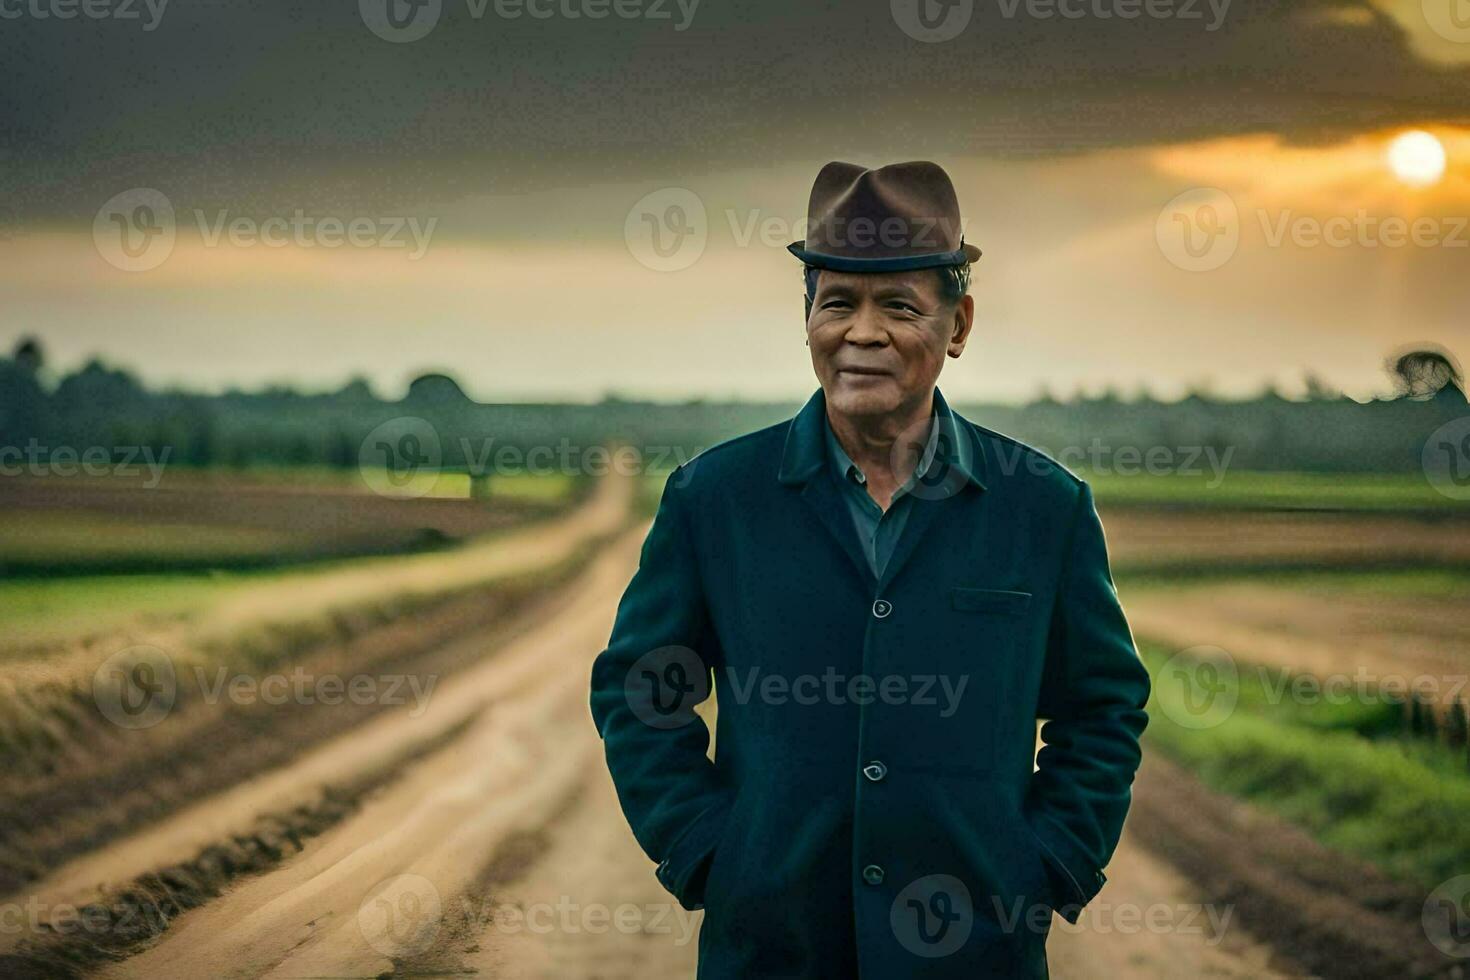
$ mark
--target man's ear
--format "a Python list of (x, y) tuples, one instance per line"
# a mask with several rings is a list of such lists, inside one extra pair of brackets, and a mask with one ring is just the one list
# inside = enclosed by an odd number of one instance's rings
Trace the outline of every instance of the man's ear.
[(956, 305), (951, 326), (951, 336), (947, 348), (947, 355), (952, 358), (958, 358), (964, 350), (974, 322), (974, 298), (967, 293)]

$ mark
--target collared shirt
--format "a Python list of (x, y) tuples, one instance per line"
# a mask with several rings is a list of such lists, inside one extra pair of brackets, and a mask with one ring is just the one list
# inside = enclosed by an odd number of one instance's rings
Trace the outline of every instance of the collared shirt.
[[(944, 464), (965, 458), (954, 415), (937, 398), (925, 447), (913, 473), (895, 492), (888, 508), (885, 512), (868, 493), (866, 476), (844, 450), (824, 415), (824, 422), (829, 470), (839, 483), (870, 569), (875, 578), (881, 578), (916, 501), (914, 489), (921, 482), (928, 484), (932, 469), (942, 474)], [(935, 466), (936, 456), (940, 457), (940, 467)]]

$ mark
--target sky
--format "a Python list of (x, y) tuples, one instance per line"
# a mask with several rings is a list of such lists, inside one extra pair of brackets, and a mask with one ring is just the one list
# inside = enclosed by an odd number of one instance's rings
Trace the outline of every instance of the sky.
[(1252, 393), (1268, 382), (1298, 392), (1307, 370), (1360, 397), (1384, 390), (1383, 357), (1401, 346), (1427, 341), (1470, 352), (1470, 15), (1463, 0), (1302, 3), (1190, 0), (908, 0), (811, 3), (698, 0), (390, 0), (322, 4), (93, 0), (90, 16), (57, 0), (0, 0), (0, 345), (36, 333), (63, 370), (97, 354), (155, 382), (208, 390), (282, 382), (327, 390), (361, 374), (390, 397), (422, 370), (447, 370), (481, 400), (727, 397), (798, 399), (815, 386), (803, 338), (799, 266), (783, 246), (801, 236), (807, 192), (822, 163), (935, 159), (954, 176), (970, 240), (986, 252), (973, 273), (978, 323), (969, 348), (940, 381), (952, 398), (1016, 401), (1046, 390)]

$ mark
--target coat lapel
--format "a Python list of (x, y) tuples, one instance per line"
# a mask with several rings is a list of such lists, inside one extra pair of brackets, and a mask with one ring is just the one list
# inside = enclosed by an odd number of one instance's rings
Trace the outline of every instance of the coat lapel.
[[(786, 438), (777, 481), (791, 487), (801, 487), (801, 496), (864, 581), (879, 592), (893, 580), (917, 550), (921, 541), (942, 512), (948, 514), (962, 505), (956, 500), (970, 484), (983, 491), (984, 485), (979, 475), (984, 465), (968, 423), (957, 416), (953, 417), (963, 446), (946, 446), (946, 463), (937, 480), (915, 490), (914, 506), (880, 580), (875, 579), (863, 552), (846, 502), (829, 474), (824, 472), (826, 412), (824, 392), (819, 389), (791, 422)], [(952, 411), (936, 389), (936, 411), (948, 415)]]
[(953, 419), (953, 433), (959, 444), (950, 445), (942, 441), (932, 468), (913, 490), (912, 509), (878, 585), (880, 593), (888, 587), (919, 548), (927, 532), (936, 521), (947, 519), (956, 527), (962, 505), (960, 498), (969, 490), (983, 492), (984, 484), (980, 475), (984, 467), (984, 459), (968, 423), (953, 413), (936, 388), (936, 411), (940, 416)]
[(826, 473), (818, 472), (808, 480), (802, 492), (802, 499), (815, 511), (817, 516), (864, 581), (871, 588), (875, 583), (867, 558), (861, 549), (852, 516), (835, 483)]

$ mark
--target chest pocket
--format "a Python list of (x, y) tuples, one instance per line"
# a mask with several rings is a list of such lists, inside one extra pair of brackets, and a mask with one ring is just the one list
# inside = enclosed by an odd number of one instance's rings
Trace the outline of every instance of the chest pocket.
[(1024, 614), (1030, 606), (1032, 594), (1028, 592), (955, 587), (950, 590), (951, 606), (958, 611), (983, 613), (1000, 615), (1017, 616)]

